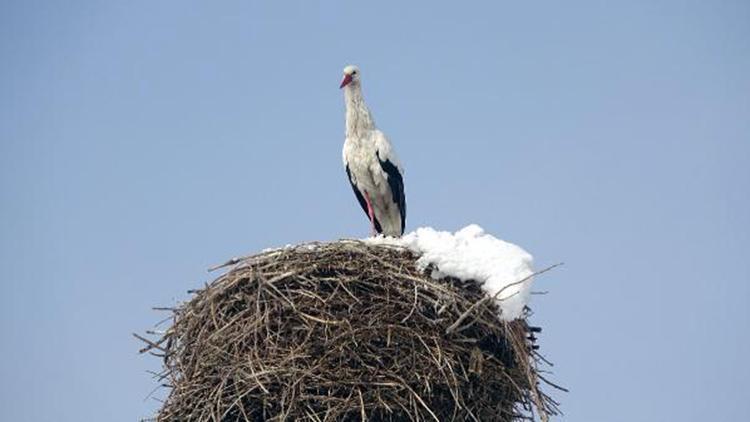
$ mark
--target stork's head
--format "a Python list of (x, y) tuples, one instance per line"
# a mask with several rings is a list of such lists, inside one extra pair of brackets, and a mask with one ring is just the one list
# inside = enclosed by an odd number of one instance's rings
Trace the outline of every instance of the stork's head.
[(360, 72), (358, 67), (354, 65), (349, 65), (344, 68), (343, 73), (343, 78), (340, 85), (340, 88), (344, 88), (346, 86), (350, 84), (358, 84), (360, 79)]

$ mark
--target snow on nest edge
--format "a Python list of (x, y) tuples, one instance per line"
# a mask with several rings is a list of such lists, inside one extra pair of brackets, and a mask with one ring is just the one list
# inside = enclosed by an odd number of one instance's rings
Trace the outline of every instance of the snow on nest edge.
[(422, 227), (399, 238), (385, 237), (381, 236), (362, 239), (365, 243), (393, 245), (405, 247), (420, 255), (417, 264), (420, 269), (424, 269), (431, 265), (437, 268), (430, 274), (435, 279), (450, 276), (465, 280), (474, 280), (480, 282), (487, 293), (492, 296), (505, 289), (496, 299), (501, 311), (499, 316), (506, 321), (521, 317), (525, 306), (529, 301), (532, 278), (517, 284), (511, 285), (533, 274), (532, 264), (533, 260), (532, 256), (520, 247), (487, 234), (479, 225), (472, 224), (454, 233), (436, 230), (430, 227)]

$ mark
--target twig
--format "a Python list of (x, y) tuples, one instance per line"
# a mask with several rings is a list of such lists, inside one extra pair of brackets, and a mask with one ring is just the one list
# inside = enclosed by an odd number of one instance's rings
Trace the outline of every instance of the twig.
[(414, 302), (412, 307), (408, 315), (401, 320), (401, 323), (405, 323), (413, 314), (416, 308), (417, 308), (418, 294), (418, 287), (415, 283), (414, 288)]
[(522, 283), (537, 275), (539, 275), (551, 270), (556, 267), (563, 265), (563, 263), (557, 263), (537, 272), (531, 274), (515, 282), (506, 285), (492, 296), (486, 296), (472, 305), (463, 313), (460, 316), (457, 320), (446, 329), (446, 334), (449, 334), (458, 328), (467, 317), (476, 309), (488, 301), (496, 299), (502, 292), (511, 287)]
[(154, 348), (159, 350), (167, 354), (167, 350), (161, 347), (159, 344), (164, 341), (164, 337), (158, 342), (160, 343), (156, 343), (146, 338), (135, 333), (132, 333), (133, 336), (138, 339), (146, 343), (147, 343), (148, 347), (143, 348), (139, 350), (139, 353), (144, 353)]

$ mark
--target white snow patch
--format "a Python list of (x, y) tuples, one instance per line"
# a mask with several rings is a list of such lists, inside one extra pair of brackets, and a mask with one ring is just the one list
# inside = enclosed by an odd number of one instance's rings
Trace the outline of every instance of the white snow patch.
[(399, 238), (392, 238), (379, 236), (363, 240), (368, 243), (394, 245), (406, 247), (420, 255), (417, 264), (419, 269), (423, 270), (431, 264), (437, 268), (430, 274), (434, 278), (441, 278), (445, 276), (451, 276), (464, 280), (474, 280), (480, 282), (487, 293), (492, 296), (503, 290), (496, 298), (501, 311), (499, 316), (506, 321), (521, 317), (524, 307), (529, 301), (532, 278), (518, 284), (513, 284), (533, 274), (532, 263), (533, 257), (517, 245), (501, 240), (487, 233), (478, 225), (472, 224), (452, 234), (445, 231), (438, 231), (430, 227), (420, 228)]
[(280, 251), (293, 248), (296, 246), (291, 244), (286, 244), (286, 245), (279, 247), (275, 247), (265, 248), (261, 250), (261, 253), (267, 253), (271, 252)]

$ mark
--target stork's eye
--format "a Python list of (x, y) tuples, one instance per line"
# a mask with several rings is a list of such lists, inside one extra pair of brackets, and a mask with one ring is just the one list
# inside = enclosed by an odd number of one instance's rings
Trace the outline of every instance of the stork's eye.
[(357, 72), (355, 69), (353, 72), (352, 70), (352, 75), (356, 75), (357, 73)]

